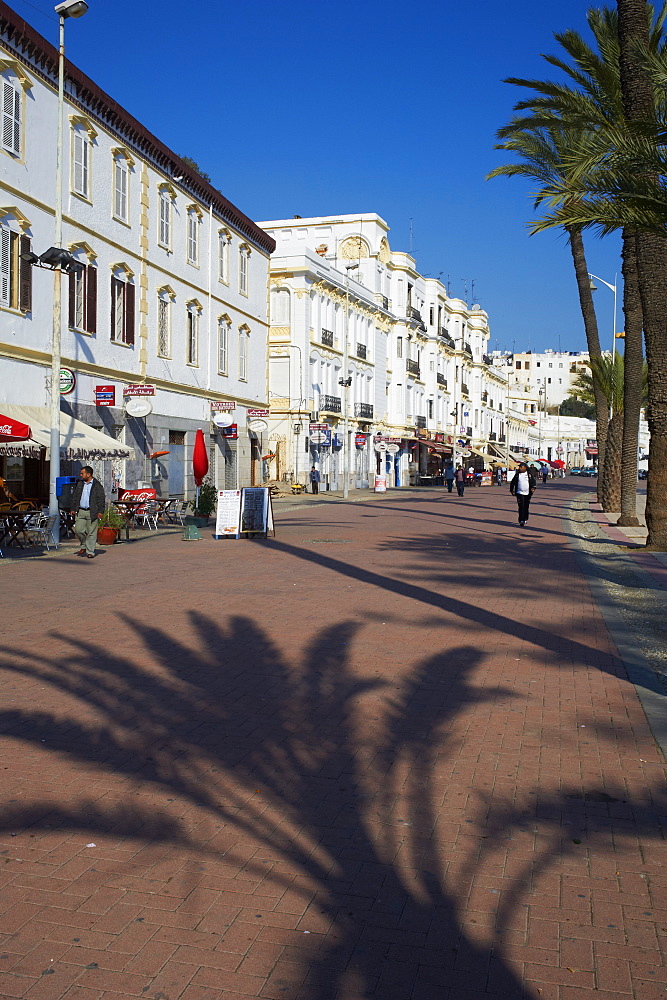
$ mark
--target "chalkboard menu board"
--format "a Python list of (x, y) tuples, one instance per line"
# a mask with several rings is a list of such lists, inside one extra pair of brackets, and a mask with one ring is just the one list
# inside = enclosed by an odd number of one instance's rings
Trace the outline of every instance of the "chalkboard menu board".
[(250, 535), (260, 534), (266, 536), (269, 530), (273, 529), (273, 521), (269, 489), (265, 487), (246, 487), (241, 490), (241, 534)]

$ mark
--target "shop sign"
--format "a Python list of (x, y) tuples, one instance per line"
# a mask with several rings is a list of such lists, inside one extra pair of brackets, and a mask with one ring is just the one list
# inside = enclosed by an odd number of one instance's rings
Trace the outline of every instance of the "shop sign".
[(309, 423), (309, 435), (311, 444), (316, 445), (330, 447), (331, 445), (331, 429), (330, 425), (321, 423)]
[(145, 489), (119, 490), (119, 500), (147, 501), (156, 499), (157, 494), (155, 488), (143, 488)]
[(441, 432), (436, 432), (434, 438), (435, 442), (440, 443), (444, 443), (445, 437), (445, 435)]
[(67, 395), (72, 393), (76, 385), (76, 375), (70, 368), (61, 368), (59, 378), (60, 395)]
[(210, 403), (210, 407), (212, 411), (233, 411), (236, 407), (236, 402), (223, 400), (224, 401), (215, 401), (211, 400)]
[(365, 446), (367, 438), (367, 435), (362, 433), (355, 433), (355, 446), (361, 448)]
[(155, 396), (156, 392), (155, 386), (151, 384), (132, 384), (125, 387), (123, 394), (125, 396)]
[(418, 438), (428, 440), (429, 433), (427, 429), (421, 428), (415, 428), (415, 436)]
[(267, 418), (270, 414), (270, 410), (267, 408), (248, 408), (247, 411), (247, 416), (249, 419), (256, 418)]
[(400, 450), (400, 443), (396, 443), (390, 440), (386, 445), (386, 453), (392, 455), (397, 454)]
[(238, 439), (238, 428), (236, 423), (235, 423), (225, 427), (220, 428), (220, 432), (222, 437), (226, 439)]
[(387, 445), (386, 441), (382, 440), (376, 440), (374, 444), (374, 448), (375, 452), (379, 453), (383, 453), (387, 450)]
[(95, 404), (97, 407), (108, 406), (115, 406), (115, 385), (99, 385), (95, 387)]

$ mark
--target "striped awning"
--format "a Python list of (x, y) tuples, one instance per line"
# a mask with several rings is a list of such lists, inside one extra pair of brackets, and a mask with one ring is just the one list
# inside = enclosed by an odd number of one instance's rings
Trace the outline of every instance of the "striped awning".
[[(131, 457), (132, 449), (106, 434), (61, 411), (60, 416), (60, 449), (61, 459), (67, 460), (124, 459)], [(41, 458), (50, 459), (50, 411), (45, 407), (26, 406), (2, 403), (2, 412), (13, 419), (29, 425), (31, 429), (31, 436), (30, 440), (0, 443), (0, 454), (13, 457)]]

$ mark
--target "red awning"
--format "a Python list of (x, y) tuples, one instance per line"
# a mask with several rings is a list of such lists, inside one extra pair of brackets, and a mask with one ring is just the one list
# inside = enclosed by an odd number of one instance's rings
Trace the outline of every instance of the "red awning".
[(32, 433), (30, 426), (12, 418), (7, 417), (0, 413), (0, 441), (21, 441), (30, 440)]

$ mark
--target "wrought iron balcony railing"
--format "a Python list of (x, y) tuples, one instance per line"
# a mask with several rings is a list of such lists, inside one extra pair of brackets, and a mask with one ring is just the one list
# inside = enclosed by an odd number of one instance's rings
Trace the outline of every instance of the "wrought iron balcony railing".
[(406, 308), (406, 314), (407, 318), (413, 319), (422, 322), (422, 317), (420, 311), (414, 307), (409, 304)]
[(442, 386), (446, 389), (447, 387), (447, 380), (442, 373), (438, 372), (436, 376), (437, 385), (438, 384)]
[(334, 335), (333, 331), (322, 328), (321, 333), (321, 341), (325, 346), (333, 347), (334, 341)]
[(341, 413), (341, 398), (329, 395), (322, 395), (320, 398), (320, 411), (324, 411), (332, 413)]
[(357, 343), (356, 348), (356, 356), (361, 359), (367, 359), (367, 345)]
[(415, 416), (415, 426), (418, 428), (426, 428), (426, 416)]
[(468, 396), (469, 394), (468, 389), (468, 385), (462, 381), (461, 386), (461, 390), (464, 395)]
[(406, 359), (406, 371), (409, 373), (419, 377), (420, 373), (419, 363), (411, 359)]
[(363, 403), (355, 403), (354, 408), (354, 416), (361, 419), (372, 419), (373, 417), (374, 409), (373, 404)]

